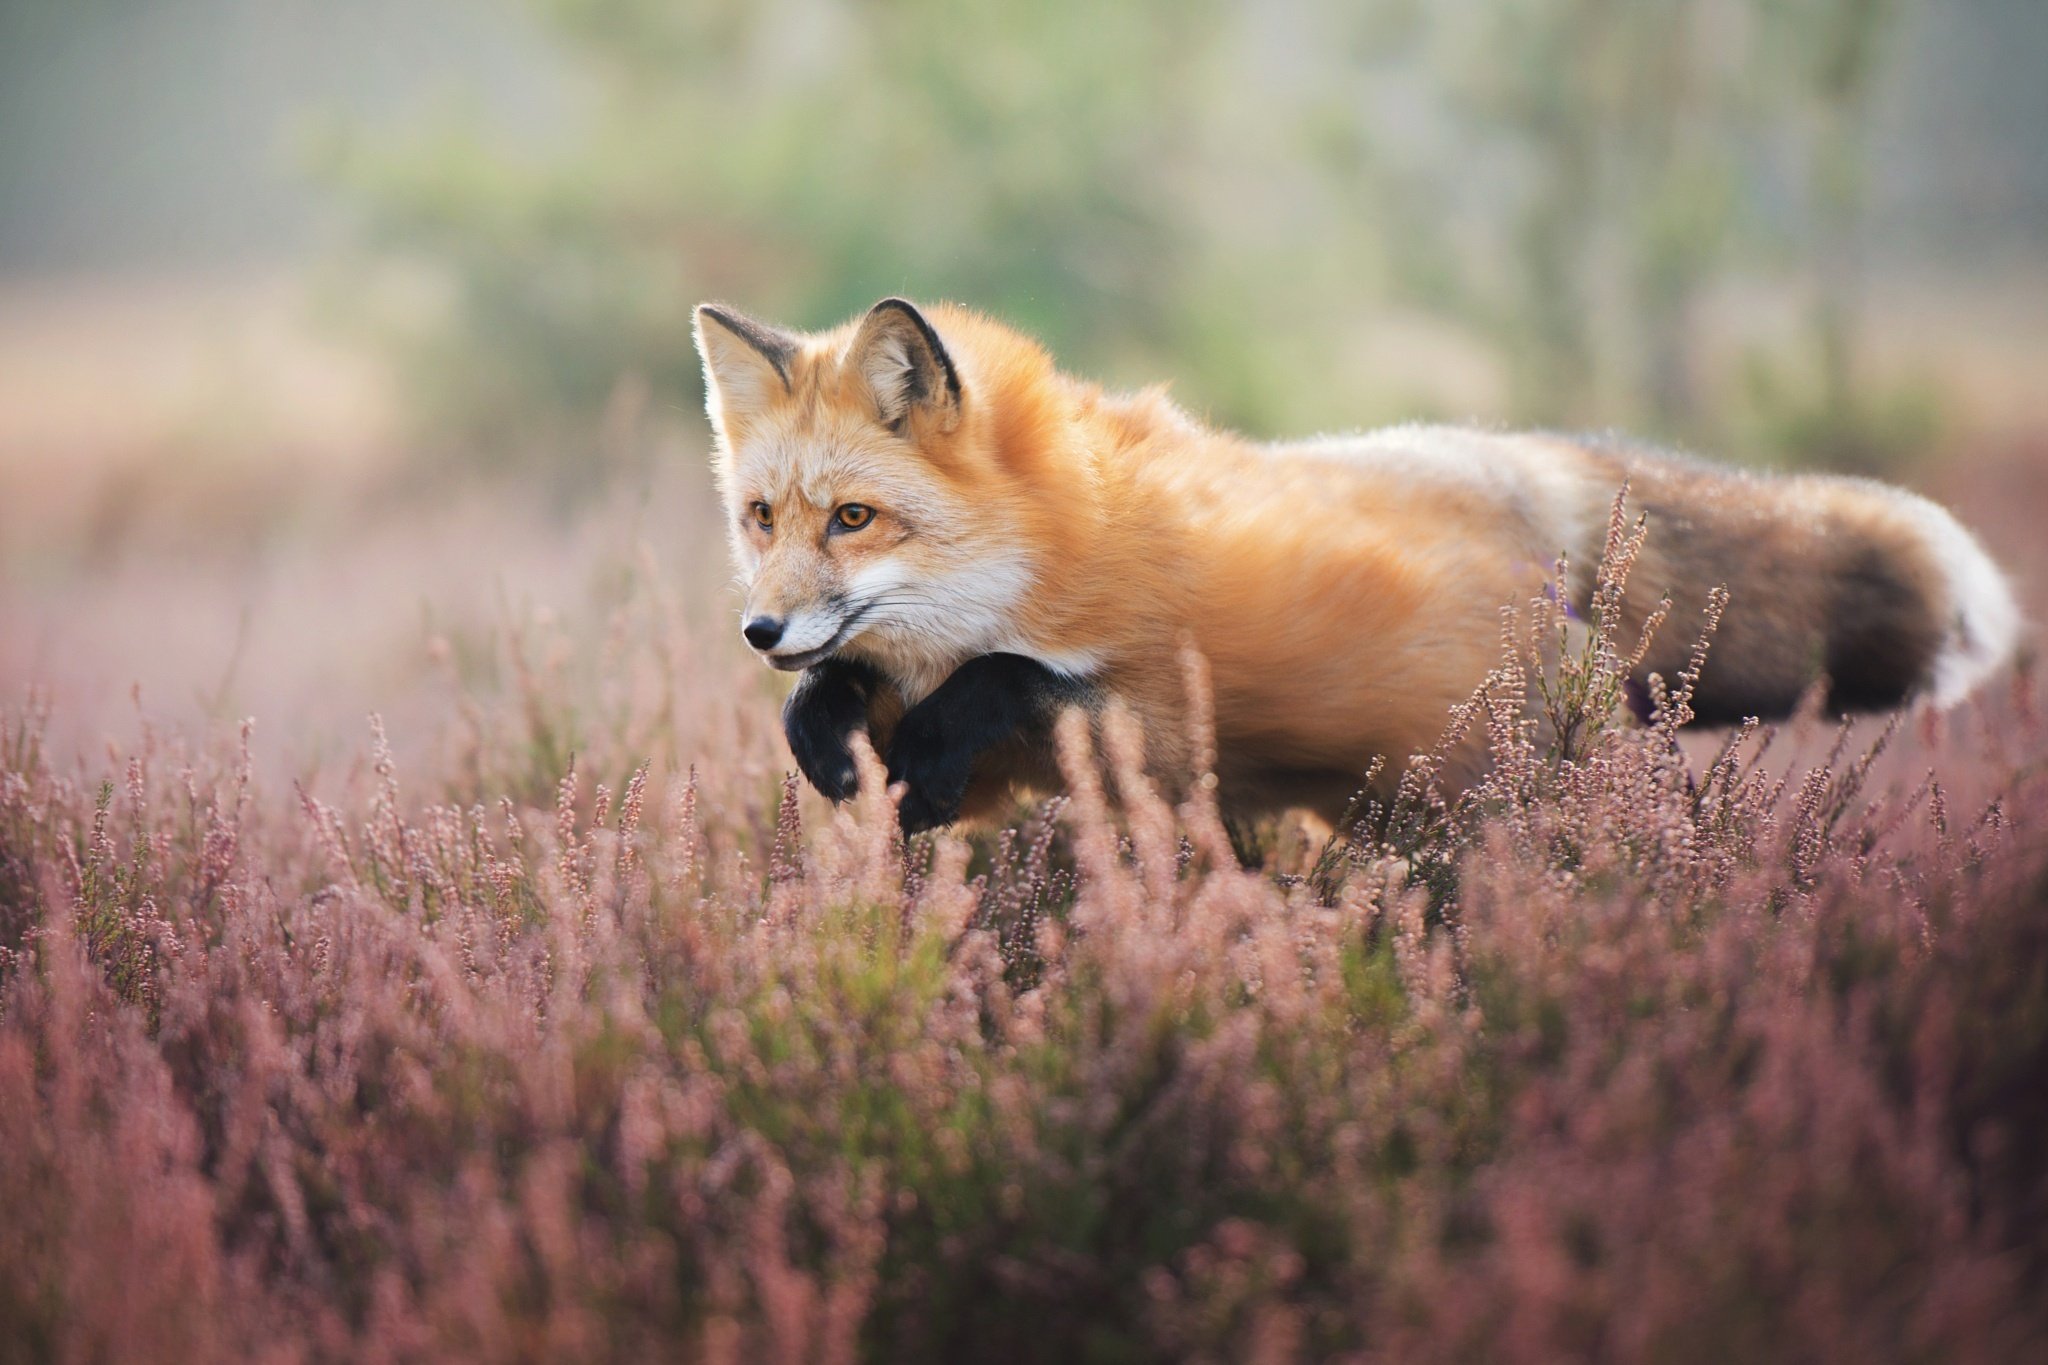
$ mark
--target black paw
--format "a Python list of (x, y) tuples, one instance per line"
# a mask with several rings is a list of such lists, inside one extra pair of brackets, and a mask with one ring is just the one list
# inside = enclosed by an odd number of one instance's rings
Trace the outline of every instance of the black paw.
[(851, 735), (865, 729), (875, 676), (870, 668), (849, 661), (828, 660), (803, 671), (782, 712), (786, 739), (800, 771), (816, 790), (837, 804), (857, 793), (858, 776), (850, 746)]
[(899, 805), (899, 822), (906, 835), (950, 824), (958, 818), (971, 778), (976, 749), (952, 732), (951, 716), (945, 708), (920, 705), (908, 711), (892, 738), (887, 763), (889, 784), (901, 782), (907, 786)]

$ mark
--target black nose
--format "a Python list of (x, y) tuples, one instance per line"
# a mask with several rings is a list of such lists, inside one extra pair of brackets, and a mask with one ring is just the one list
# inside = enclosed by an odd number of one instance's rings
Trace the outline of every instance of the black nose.
[(782, 637), (785, 627), (785, 622), (774, 617), (756, 616), (743, 623), (742, 632), (745, 639), (755, 649), (765, 651), (774, 647)]

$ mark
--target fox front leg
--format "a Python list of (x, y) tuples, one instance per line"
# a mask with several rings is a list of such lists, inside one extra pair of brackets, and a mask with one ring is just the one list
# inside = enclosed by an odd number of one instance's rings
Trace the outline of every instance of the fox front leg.
[(837, 804), (854, 795), (859, 781), (849, 741), (854, 733), (866, 728), (881, 675), (858, 660), (828, 659), (803, 670), (782, 711), (785, 736), (800, 770), (815, 789)]
[(937, 688), (903, 715), (888, 746), (887, 767), (890, 784), (902, 782), (907, 786), (898, 813), (906, 834), (951, 823), (958, 817), (978, 758), (996, 745), (1019, 738), (1049, 741), (1052, 721), (1063, 706), (1087, 703), (1088, 688), (1023, 655), (999, 653), (979, 656), (964, 663)]

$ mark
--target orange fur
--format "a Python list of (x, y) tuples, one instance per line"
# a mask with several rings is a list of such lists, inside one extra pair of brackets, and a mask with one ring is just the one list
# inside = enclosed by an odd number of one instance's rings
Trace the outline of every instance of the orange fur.
[[(1212, 666), (1220, 779), (1225, 797), (1243, 809), (1295, 805), (1336, 813), (1376, 755), (1398, 764), (1429, 745), (1499, 656), (1500, 608), (1538, 592), (1561, 551), (1583, 566), (1595, 560), (1606, 506), (1625, 473), (1685, 497), (1684, 477), (1703, 478), (1772, 525), (1808, 525), (1781, 490), (1578, 441), (1418, 427), (1294, 446), (1265, 446), (1200, 425), (1156, 390), (1117, 396), (1059, 373), (1038, 344), (977, 313), (943, 304), (923, 311), (957, 374), (960, 398), (911, 407), (895, 431), (877, 417), (876, 347), (876, 315), (820, 335), (787, 338), (786, 383), (747, 368), (760, 360), (699, 314), (719, 447), (715, 460), (752, 609), (781, 612), (899, 581), (943, 604), (924, 616), (862, 629), (837, 648), (877, 665), (912, 703), (977, 652), (1020, 652), (1090, 678), (1143, 722), (1153, 771), (1170, 785), (1186, 767), (1179, 643), (1190, 638)], [(1884, 499), (1848, 481), (1821, 481), (1844, 515), (1784, 540), (1803, 556), (1843, 525), (1886, 518)], [(1879, 548), (1923, 587), (1934, 616), (1962, 608), (1941, 598), (1934, 552), (1900, 532)], [(833, 538), (817, 532), (836, 503), (878, 508), (876, 533)], [(1043, 781), (1046, 764), (1027, 754), (976, 782), (982, 806), (1016, 780)], [(1657, 513), (1676, 530), (1652, 527), (1654, 563), (1700, 568), (1685, 557), (1686, 518)], [(778, 508), (772, 537), (749, 529), (746, 508), (756, 499)], [(1704, 571), (1739, 579), (1740, 565), (1706, 564)], [(1650, 598), (1672, 583), (1638, 584)]]

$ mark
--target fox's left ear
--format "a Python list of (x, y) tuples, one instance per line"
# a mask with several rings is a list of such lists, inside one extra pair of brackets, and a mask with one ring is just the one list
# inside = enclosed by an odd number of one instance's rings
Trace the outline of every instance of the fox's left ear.
[(865, 378), (883, 424), (901, 432), (914, 414), (929, 414), (942, 431), (951, 431), (958, 421), (963, 401), (958, 373), (937, 332), (915, 306), (902, 298), (888, 298), (875, 305), (867, 314), (849, 350), (849, 360)]
[(694, 310), (694, 327), (696, 342), (705, 370), (707, 412), (714, 424), (722, 425), (728, 415), (755, 412), (772, 399), (789, 393), (791, 363), (801, 347), (798, 338), (718, 304), (703, 303)]

